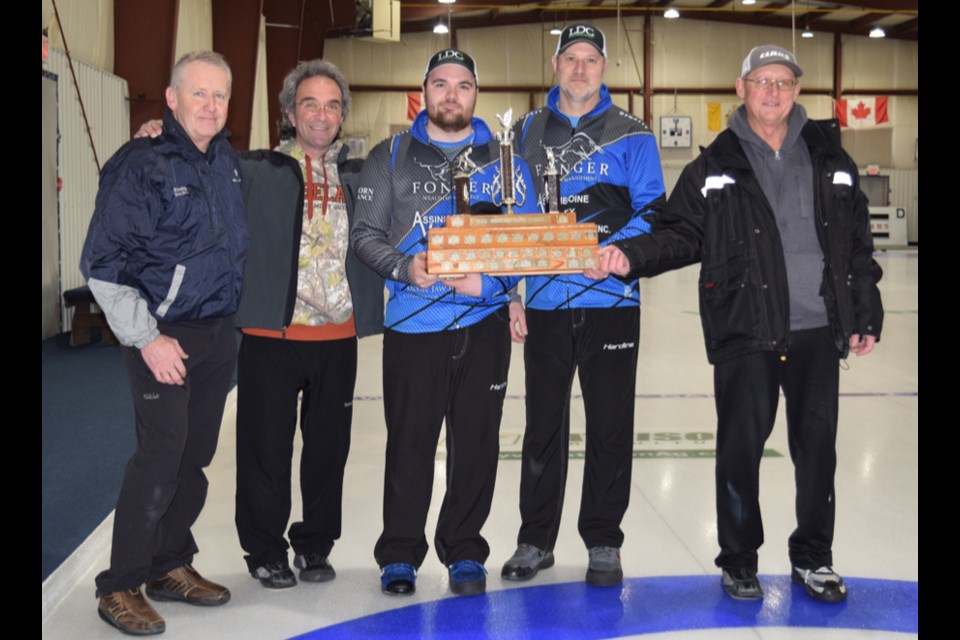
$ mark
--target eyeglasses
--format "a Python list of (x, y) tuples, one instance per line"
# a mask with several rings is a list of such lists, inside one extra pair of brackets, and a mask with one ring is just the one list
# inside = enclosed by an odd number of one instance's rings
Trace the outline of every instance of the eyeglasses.
[(773, 79), (765, 77), (761, 77), (756, 79), (744, 78), (744, 82), (749, 82), (755, 84), (759, 89), (764, 90), (775, 88), (777, 91), (792, 90), (798, 85), (798, 81), (793, 79)]
[(313, 112), (323, 111), (327, 116), (334, 117), (342, 116), (342, 103), (334, 101), (324, 104), (311, 100), (305, 100), (298, 105), (306, 111)]

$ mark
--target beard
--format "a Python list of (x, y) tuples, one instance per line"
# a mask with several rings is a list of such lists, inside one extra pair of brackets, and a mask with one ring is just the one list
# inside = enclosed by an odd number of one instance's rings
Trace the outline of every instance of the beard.
[(463, 110), (455, 111), (445, 111), (436, 106), (428, 109), (428, 118), (431, 123), (443, 131), (448, 132), (455, 132), (460, 131), (468, 127), (471, 123), (471, 117), (466, 114)]

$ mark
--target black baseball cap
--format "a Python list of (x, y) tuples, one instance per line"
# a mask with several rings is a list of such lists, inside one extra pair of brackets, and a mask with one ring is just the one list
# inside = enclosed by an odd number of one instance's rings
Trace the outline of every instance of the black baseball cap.
[(477, 68), (476, 63), (473, 58), (460, 50), (451, 48), (440, 51), (433, 55), (427, 63), (424, 75), (424, 83), (433, 70), (442, 65), (447, 64), (457, 64), (467, 69), (474, 77), (475, 81), (479, 84)]
[(591, 44), (607, 59), (607, 53), (604, 33), (598, 28), (586, 23), (577, 23), (564, 28), (559, 38), (555, 55), (558, 55), (570, 46), (579, 42), (585, 42)]

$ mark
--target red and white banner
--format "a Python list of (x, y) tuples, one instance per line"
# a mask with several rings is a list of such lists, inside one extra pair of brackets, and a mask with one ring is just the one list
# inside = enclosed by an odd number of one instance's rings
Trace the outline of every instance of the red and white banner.
[(842, 127), (862, 128), (875, 126), (885, 123), (889, 123), (888, 112), (888, 98), (884, 96), (874, 96), (870, 97), (850, 97), (836, 101), (835, 114)]
[(410, 92), (406, 93), (407, 103), (407, 112), (406, 116), (408, 121), (414, 121), (421, 108), (421, 92)]

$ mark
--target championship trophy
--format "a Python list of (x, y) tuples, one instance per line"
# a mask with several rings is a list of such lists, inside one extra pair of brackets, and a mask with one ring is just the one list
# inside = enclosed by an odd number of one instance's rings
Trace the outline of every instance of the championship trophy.
[(526, 275), (576, 273), (598, 266), (597, 254), (598, 238), (596, 225), (592, 223), (577, 223), (575, 212), (559, 212), (559, 177), (552, 148), (547, 148), (548, 166), (544, 175), (545, 200), (549, 213), (531, 214), (517, 214), (512, 211), (516, 201), (512, 148), (511, 109), (502, 116), (497, 115), (502, 131), (496, 135), (500, 143), (499, 206), (506, 208), (503, 214), (483, 215), (470, 215), (470, 177), (478, 168), (470, 159), (470, 149), (461, 155), (454, 172), (454, 185), (456, 213), (446, 218), (445, 227), (430, 228), (428, 232), (427, 273), (445, 277), (474, 273), (506, 275)]

